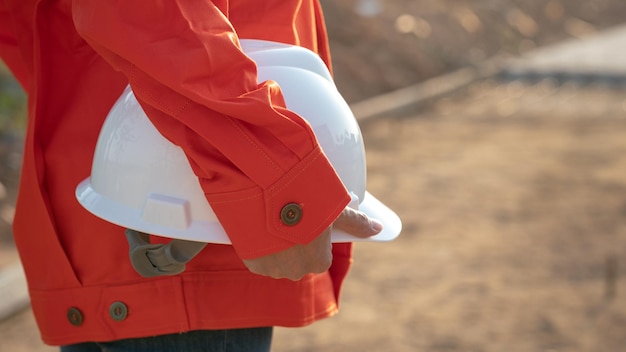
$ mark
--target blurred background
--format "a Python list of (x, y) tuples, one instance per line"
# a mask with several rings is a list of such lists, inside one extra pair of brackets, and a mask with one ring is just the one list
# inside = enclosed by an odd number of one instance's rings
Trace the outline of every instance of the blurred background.
[[(438, 0), (322, 0), (330, 38), (336, 82), (345, 99), (354, 106), (368, 106), (384, 93), (389, 108), (374, 119), (361, 120), (368, 160), (368, 189), (398, 212), (405, 226), (397, 241), (383, 244), (358, 244), (355, 249), (355, 263), (344, 290), (340, 315), (302, 329), (276, 329), (274, 351), (626, 351), (626, 288), (623, 281), (626, 266), (626, 60), (617, 63), (618, 70), (564, 74), (559, 68), (530, 76), (498, 74), (477, 78), (424, 102), (416, 92), (415, 103), (394, 110), (395, 92), (406, 87), (422, 87), (436, 77), (443, 80), (459, 70), (483, 67), (488, 62), (510, 62), (565, 42), (588, 43), (626, 26), (626, 3), (622, 0)], [(0, 66), (0, 267), (17, 261), (10, 231), (19, 168), (25, 97), (4, 67)], [(28, 306), (0, 321), (0, 351), (55, 351), (41, 344)], [(600, 60), (619, 61), (626, 50), (625, 46), (602, 48)]]
[(336, 81), (347, 101), (354, 102), (385, 92), (403, 87), (464, 67), (478, 65), (488, 59), (513, 56), (571, 38), (581, 38), (625, 22), (626, 2), (618, 0), (483, 0), (479, 1), (453, 0), (430, 1), (426, 0), (341, 0), (337, 1), (322, 1), (329, 33)]

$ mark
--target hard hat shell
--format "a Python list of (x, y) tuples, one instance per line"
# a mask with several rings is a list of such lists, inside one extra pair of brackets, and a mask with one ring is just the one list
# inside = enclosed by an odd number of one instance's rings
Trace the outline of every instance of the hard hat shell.
[[(95, 215), (114, 224), (142, 232), (173, 238), (204, 242), (229, 244), (230, 240), (211, 208), (189, 163), (181, 148), (170, 142), (159, 133), (139, 105), (130, 87), (126, 88), (110, 111), (100, 132), (93, 160), (91, 176), (80, 183), (76, 190), (77, 199), (82, 206)], [(360, 239), (338, 230), (333, 230), (331, 237), (333, 242), (376, 241), (391, 241), (399, 235), (402, 223), (395, 213), (366, 191), (366, 166), (364, 145), (359, 127), (348, 105), (336, 88), (327, 68), (317, 55), (305, 48), (260, 40), (241, 40), (242, 49), (257, 65), (259, 82), (273, 79), (281, 87), (287, 107), (309, 122), (322, 149), (351, 195), (353, 200), (349, 206), (383, 222), (384, 230), (377, 235), (366, 239)]]

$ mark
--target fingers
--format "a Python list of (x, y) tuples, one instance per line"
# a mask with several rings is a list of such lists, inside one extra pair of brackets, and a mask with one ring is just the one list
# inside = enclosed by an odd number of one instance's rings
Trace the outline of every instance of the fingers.
[[(332, 246), (329, 228), (308, 244), (299, 244), (277, 253), (253, 259), (246, 259), (242, 261), (252, 273), (275, 278), (284, 278), (296, 281), (301, 279), (304, 275), (312, 273), (321, 273), (329, 269), (332, 263)], [(378, 234), (382, 229), (382, 224), (376, 220), (369, 218), (366, 214), (350, 208), (346, 208), (331, 226), (360, 238), (366, 238)]]
[(382, 229), (382, 224), (377, 220), (370, 218), (365, 214), (359, 211), (349, 208), (345, 208), (341, 215), (334, 221), (333, 227), (341, 230), (359, 238), (365, 238), (373, 236), (379, 233)]

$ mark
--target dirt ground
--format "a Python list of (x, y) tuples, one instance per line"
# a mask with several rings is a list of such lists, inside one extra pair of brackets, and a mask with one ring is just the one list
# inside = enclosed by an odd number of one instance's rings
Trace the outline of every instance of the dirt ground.
[(356, 250), (356, 263), (344, 295), (343, 310), (338, 317), (304, 330), (280, 330), (277, 335), (277, 351), (520, 351), (626, 351), (626, 307), (624, 277), (626, 242), (626, 99), (626, 91), (613, 91), (603, 88), (557, 87), (550, 81), (532, 87), (487, 82), (407, 116), (377, 121), (363, 127), (368, 153), (369, 189), (397, 210), (404, 222), (404, 233), (396, 242), (385, 244), (359, 244)]
[[(397, 211), (405, 224), (399, 240), (384, 244), (358, 244), (355, 250), (355, 265), (346, 283), (340, 315), (302, 329), (276, 329), (274, 351), (515, 352), (585, 352), (626, 350), (626, 286), (623, 279), (626, 266), (626, 104), (626, 91), (599, 86), (582, 87), (545, 81), (533, 86), (487, 81), (414, 111), (366, 123), (362, 127), (368, 155), (368, 189)], [(509, 55), (570, 37), (581, 36), (624, 21), (626, 3), (621, 0), (575, 0), (395, 1), (329, 1), (324, 0), (338, 85), (348, 100), (353, 102), (498, 55)], [(29, 310), (0, 323), (0, 351), (48, 352), (57, 350), (41, 344)], [(11, 176), (5, 172), (15, 166), (15, 148), (4, 148), (0, 176), (9, 196), (0, 196), (0, 225), (7, 226), (11, 216)], [(5, 231), (1, 259), (9, 258), (7, 235)]]

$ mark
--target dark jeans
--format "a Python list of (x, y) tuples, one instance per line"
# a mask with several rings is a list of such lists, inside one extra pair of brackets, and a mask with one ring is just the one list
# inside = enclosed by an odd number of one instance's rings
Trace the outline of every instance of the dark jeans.
[(190, 352), (270, 352), (273, 328), (269, 327), (257, 328), (222, 330), (211, 330), (195, 331), (179, 334), (164, 335), (144, 338), (128, 339), (102, 343), (90, 342), (71, 345), (61, 347), (61, 352), (177, 352), (181, 351)]

